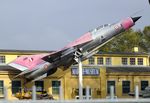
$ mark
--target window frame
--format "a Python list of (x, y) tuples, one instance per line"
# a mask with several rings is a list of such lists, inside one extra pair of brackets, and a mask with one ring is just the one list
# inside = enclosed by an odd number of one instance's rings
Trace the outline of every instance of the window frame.
[(123, 57), (122, 60), (122, 65), (128, 65), (128, 58)]
[(130, 65), (136, 65), (136, 58), (130, 58)]
[[(139, 65), (143, 65), (143, 58), (137, 58), (137, 64)], [(141, 59), (141, 60), (140, 61), (140, 59)]]
[[(52, 85), (52, 95), (59, 95), (60, 91), (61, 81), (59, 80), (53, 80), (51, 81)], [(57, 85), (60, 85), (55, 87), (55, 85), (53, 88), (53, 82), (58, 82), (60, 83)], [(54, 89), (55, 89), (55, 90), (54, 91)]]
[(4, 95), (4, 80), (0, 80), (1, 83), (2, 81), (2, 88), (0, 85), (0, 88), (2, 92), (1, 91), (0, 95)]
[(88, 59), (88, 64), (90, 65), (94, 65), (95, 63), (95, 58), (93, 56)]
[[(16, 93), (21, 91), (22, 85), (22, 84), (21, 80), (14, 80), (10, 81), (12, 82), (11, 88), (12, 94), (16, 94)], [(19, 87), (13, 87), (13, 82), (20, 82), (20, 87), (17, 85)], [(17, 89), (16, 90), (16, 91), (13, 90)], [(14, 85), (16, 86), (16, 84)]]
[(114, 94), (116, 94), (116, 81), (114, 80), (107, 80), (107, 95), (110, 95), (110, 86), (112, 86), (111, 84), (109, 87), (108, 83), (109, 84), (108, 82), (113, 82), (114, 83), (113, 87), (114, 85)]
[[(131, 90), (131, 81), (127, 80), (123, 81), (122, 82), (122, 94), (128, 94)], [(126, 85), (124, 86), (125, 81), (126, 82), (130, 83), (128, 84), (130, 85)], [(125, 90), (129, 89), (128, 90), (128, 91)], [(129, 87), (129, 88), (128, 89), (128, 87)]]
[[(36, 81), (34, 83), (36, 87), (36, 90), (37, 92), (43, 92), (44, 91), (44, 81), (43, 80)], [(37, 83), (41, 82), (42, 83), (42, 87), (39, 87), (37, 86), (38, 84)], [(39, 89), (39, 88), (41, 88)], [(41, 89), (41, 90), (40, 90)]]
[[(146, 87), (149, 86), (149, 81), (147, 80), (141, 80), (140, 84), (141, 83), (141, 90), (145, 90)], [(147, 82), (147, 86), (142, 86), (143, 83), (142, 82)], [(145, 88), (144, 89), (144, 87), (145, 87)]]
[(5, 64), (6, 62), (6, 57), (4, 55), (0, 55), (0, 64)]
[(104, 58), (102, 57), (97, 57), (97, 64), (100, 65), (104, 65)]
[(105, 58), (106, 60), (106, 65), (112, 65), (112, 58), (110, 57)]

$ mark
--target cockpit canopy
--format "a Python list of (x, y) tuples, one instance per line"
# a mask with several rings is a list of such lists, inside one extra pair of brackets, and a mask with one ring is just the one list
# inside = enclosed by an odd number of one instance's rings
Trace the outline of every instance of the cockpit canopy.
[(90, 32), (92, 32), (102, 29), (102, 28), (110, 26), (110, 24), (106, 24), (102, 25), (94, 29), (90, 30)]
[(96, 30), (98, 30), (105, 27), (110, 26), (110, 24), (106, 24), (102, 25), (96, 28)]

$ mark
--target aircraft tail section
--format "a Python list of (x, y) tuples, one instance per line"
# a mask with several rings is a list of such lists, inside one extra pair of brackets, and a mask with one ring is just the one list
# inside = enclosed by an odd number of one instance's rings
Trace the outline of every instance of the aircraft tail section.
[(27, 67), (20, 65), (16, 63), (12, 63), (14, 62), (8, 64), (8, 65), (17, 69), (21, 71), (24, 71), (28, 69)]
[(47, 55), (49, 54), (39, 54), (37, 55), (26, 55), (19, 57), (15, 60), (8, 64), (8, 65), (13, 67), (21, 71), (30, 70), (32, 70), (36, 68), (36, 66), (44, 62), (46, 62), (41, 59), (42, 58)]

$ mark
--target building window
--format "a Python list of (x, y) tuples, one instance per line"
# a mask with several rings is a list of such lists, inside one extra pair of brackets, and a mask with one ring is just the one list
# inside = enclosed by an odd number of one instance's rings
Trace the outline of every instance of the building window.
[(149, 81), (141, 81), (141, 90), (145, 90), (145, 88), (149, 85), (148, 82)]
[(128, 65), (128, 59), (126, 58), (122, 58), (122, 65)]
[(143, 65), (143, 58), (138, 58), (138, 65)]
[(44, 81), (35, 81), (36, 91), (39, 92), (43, 91), (44, 89)]
[(57, 95), (59, 94), (59, 87), (61, 86), (61, 82), (59, 81), (52, 81), (52, 94)]
[(135, 65), (135, 58), (130, 58), (130, 65)]
[(16, 80), (12, 81), (12, 94), (16, 94), (16, 93), (21, 91), (21, 81), (19, 80)]
[(111, 65), (111, 58), (106, 58), (106, 65)]
[(103, 65), (103, 58), (102, 57), (98, 57), (97, 60), (97, 64), (99, 65)]
[(4, 84), (2, 80), (0, 80), (0, 95), (3, 95), (4, 93)]
[(89, 65), (94, 65), (95, 63), (94, 57), (91, 57), (87, 60), (89, 60)]
[(115, 91), (115, 81), (107, 81), (107, 93), (110, 94), (110, 87), (113, 86), (114, 86), (114, 93)]
[(123, 94), (126, 94), (130, 92), (130, 81), (122, 81), (122, 90)]
[(5, 63), (5, 56), (0, 56), (0, 63)]
[(19, 58), (21, 56), (19, 55), (16, 57)]

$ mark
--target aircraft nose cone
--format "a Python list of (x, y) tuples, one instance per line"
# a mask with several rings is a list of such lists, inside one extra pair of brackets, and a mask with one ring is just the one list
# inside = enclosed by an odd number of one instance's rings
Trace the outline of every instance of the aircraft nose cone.
[(134, 23), (143, 16), (139, 16), (137, 17), (132, 17), (132, 19)]

